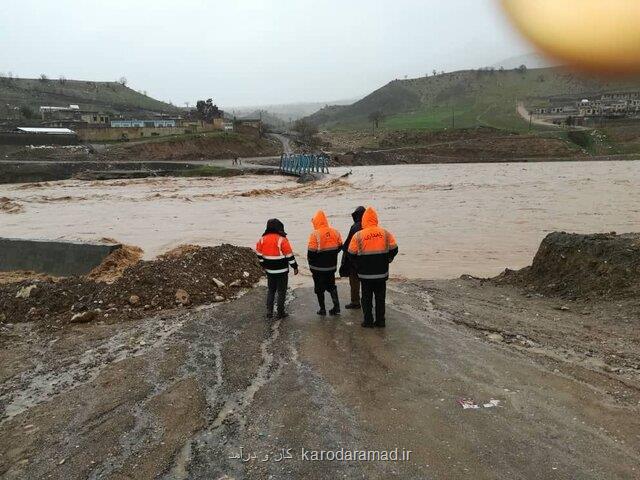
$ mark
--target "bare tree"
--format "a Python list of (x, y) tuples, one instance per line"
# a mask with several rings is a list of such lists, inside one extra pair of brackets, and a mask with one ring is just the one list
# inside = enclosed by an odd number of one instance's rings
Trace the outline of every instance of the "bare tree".
[(379, 124), (384, 120), (384, 114), (381, 110), (377, 110), (375, 111), (370, 113), (368, 117), (369, 120), (372, 124), (373, 131), (375, 134), (375, 129), (379, 128)]
[(118, 83), (119, 83), (123, 86), (126, 86), (128, 82), (127, 78), (123, 76), (119, 78)]
[(58, 82), (62, 85), (66, 84), (67, 80), (65, 76), (61, 75), (58, 79)]
[(39, 80), (42, 82), (47, 82), (48, 80), (48, 78), (46, 74), (42, 73), (43, 74), (40, 74)]
[(318, 127), (314, 124), (304, 119), (298, 119), (293, 126), (293, 130), (297, 132), (301, 135), (302, 139), (306, 141), (306, 142), (310, 142), (312, 139), (319, 131)]

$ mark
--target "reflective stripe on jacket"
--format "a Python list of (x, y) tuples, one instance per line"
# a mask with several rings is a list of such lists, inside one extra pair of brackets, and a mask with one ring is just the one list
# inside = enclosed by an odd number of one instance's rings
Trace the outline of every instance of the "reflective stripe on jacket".
[(291, 246), (287, 238), (275, 233), (268, 233), (262, 237), (257, 243), (256, 250), (260, 262), (266, 272), (272, 274), (288, 273), (290, 265), (294, 269), (298, 268)]
[(389, 265), (398, 253), (398, 247), (394, 236), (389, 232), (378, 226), (378, 219), (376, 211), (370, 206), (364, 214), (362, 220), (362, 230), (356, 233), (353, 237), (348, 248), (349, 255), (351, 255), (357, 266), (358, 275), (360, 279), (367, 280), (387, 279), (389, 275)]
[(337, 271), (337, 260), (338, 254), (342, 248), (342, 239), (339, 232), (330, 226), (327, 217), (323, 211), (319, 210), (313, 218), (312, 222), (314, 229), (309, 238), (308, 245), (308, 256), (309, 268), (314, 271), (333, 272)]

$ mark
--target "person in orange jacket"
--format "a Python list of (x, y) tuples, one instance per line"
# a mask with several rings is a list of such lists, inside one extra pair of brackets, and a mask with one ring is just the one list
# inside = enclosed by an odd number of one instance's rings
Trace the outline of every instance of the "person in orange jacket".
[(256, 246), (256, 250), (260, 263), (267, 275), (268, 290), (267, 297), (267, 318), (273, 318), (274, 302), (277, 294), (277, 315), (280, 320), (289, 316), (285, 311), (285, 301), (288, 284), (289, 267), (293, 268), (294, 274), (298, 276), (298, 267), (292, 249), (285, 232), (283, 223), (277, 219), (270, 219), (267, 223), (266, 229)]
[[(378, 327), (382, 328), (386, 327), (385, 312), (386, 282), (389, 276), (389, 265), (398, 253), (398, 248), (396, 240), (392, 234), (378, 225), (378, 217), (374, 208), (368, 207), (362, 217), (362, 230), (354, 234), (348, 248), (348, 253), (357, 266), (357, 271), (362, 285), (362, 297), (361, 302), (364, 315), (363, 327), (368, 328)], [(373, 315), (373, 299), (375, 295), (375, 323)]]
[(308, 245), (308, 259), (309, 267), (312, 273), (314, 284), (314, 290), (317, 296), (320, 309), (317, 313), (321, 316), (326, 316), (325, 298), (324, 293), (329, 292), (333, 302), (333, 307), (328, 313), (333, 316), (340, 314), (340, 307), (337, 289), (335, 281), (335, 275), (337, 268), (337, 258), (343, 244), (339, 232), (330, 226), (324, 211), (320, 210), (313, 216), (312, 223), (314, 229), (309, 238)]

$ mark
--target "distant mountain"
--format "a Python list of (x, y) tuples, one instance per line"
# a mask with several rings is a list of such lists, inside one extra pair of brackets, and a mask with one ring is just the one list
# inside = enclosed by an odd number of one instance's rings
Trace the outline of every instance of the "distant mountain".
[(237, 115), (235, 116), (239, 119), (256, 119), (260, 118), (265, 125), (272, 127), (280, 128), (285, 126), (286, 122), (269, 112), (265, 110), (256, 110), (239, 116)]
[(32, 79), (0, 77), (0, 105), (12, 107), (28, 107), (36, 113), (40, 106), (67, 106), (71, 104), (79, 105), (81, 109), (99, 111), (128, 114), (142, 112), (147, 112), (175, 114), (181, 110), (174, 106), (147, 96), (117, 82), (96, 82), (88, 81), (48, 79)]
[(497, 69), (502, 68), (509, 70), (517, 68), (522, 65), (524, 65), (530, 69), (556, 67), (560, 64), (551, 60), (537, 53), (531, 53), (512, 57), (503, 60), (491, 66)]
[(510, 129), (528, 128), (526, 124), (516, 111), (518, 101), (543, 103), (551, 97), (586, 98), (608, 91), (617, 90), (631, 90), (640, 91), (640, 79), (631, 79), (616, 81), (583, 77), (560, 68), (545, 68), (520, 70), (466, 70), (419, 78), (393, 81), (349, 106), (329, 106), (307, 117), (309, 121), (324, 128), (339, 128), (357, 129), (370, 128), (369, 115), (380, 110), (384, 115), (383, 127), (391, 129), (440, 129), (450, 127), (463, 128), (481, 126)]
[(312, 114), (327, 106), (340, 105), (349, 105), (358, 99), (350, 99), (348, 100), (342, 100), (327, 102), (308, 102), (285, 104), (278, 104), (243, 107), (228, 108), (227, 110), (235, 112), (237, 117), (246, 116), (254, 112), (262, 110), (284, 122), (294, 121)]

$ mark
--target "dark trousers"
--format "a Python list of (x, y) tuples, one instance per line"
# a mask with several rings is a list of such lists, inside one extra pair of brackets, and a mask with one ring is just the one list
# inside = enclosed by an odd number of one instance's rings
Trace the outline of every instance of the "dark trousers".
[(351, 272), (349, 276), (350, 289), (351, 295), (351, 303), (355, 305), (360, 305), (360, 280), (358, 274), (355, 272)]
[(288, 285), (288, 271), (287, 273), (275, 274), (271, 274), (267, 273), (267, 284), (268, 288), (267, 299), (267, 313), (273, 313), (274, 303), (277, 292), (277, 313), (281, 314), (285, 312), (285, 305), (286, 293)]
[(373, 299), (375, 295), (375, 323), (381, 324), (385, 324), (385, 309), (386, 287), (386, 279), (374, 280), (369, 280), (361, 279), (362, 291), (362, 308), (364, 316), (364, 322), (368, 324), (374, 324), (373, 309)]
[(312, 270), (312, 275), (314, 283), (314, 292), (317, 294), (323, 294), (325, 291), (330, 293), (337, 290), (335, 280), (335, 271), (331, 271), (327, 272)]

